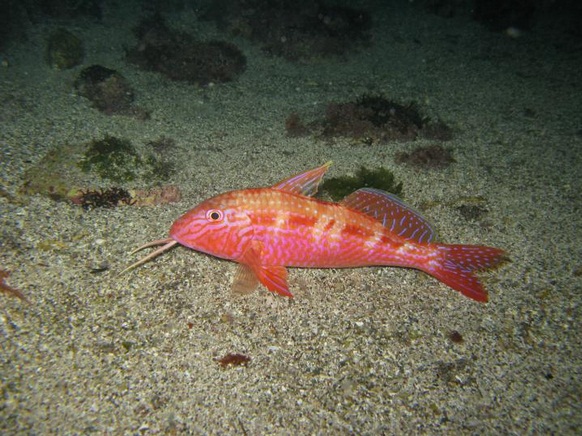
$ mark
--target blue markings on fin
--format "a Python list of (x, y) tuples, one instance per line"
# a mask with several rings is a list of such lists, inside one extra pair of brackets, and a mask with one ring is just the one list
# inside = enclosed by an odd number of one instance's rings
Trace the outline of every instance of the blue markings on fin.
[(274, 189), (276, 189), (301, 195), (312, 196), (316, 194), (320, 183), (329, 166), (333, 163), (330, 161), (321, 166), (293, 176), (283, 180), (273, 186)]
[(340, 203), (344, 206), (368, 215), (381, 223), (385, 227), (392, 232), (404, 238), (420, 243), (429, 243), (433, 241), (435, 234), (434, 230), (428, 221), (417, 211), (404, 203), (397, 197), (391, 194), (381, 190), (372, 188), (362, 188), (344, 198)]

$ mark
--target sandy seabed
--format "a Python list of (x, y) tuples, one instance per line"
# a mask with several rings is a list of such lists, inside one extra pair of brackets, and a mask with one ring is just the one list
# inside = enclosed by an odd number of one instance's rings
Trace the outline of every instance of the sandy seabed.
[[(36, 28), (27, 41), (13, 45), (7, 53), (11, 65), (0, 70), (0, 179), (4, 195), (0, 199), (0, 268), (12, 272), (6, 282), (26, 294), (30, 304), (0, 294), (0, 431), (5, 434), (160, 433), (269, 434), (490, 433), (577, 434), (582, 426), (582, 250), (581, 213), (582, 96), (579, 54), (563, 51), (540, 29), (515, 40), (461, 19), (447, 20), (412, 9), (376, 15), (372, 46), (346, 58), (299, 66), (267, 56), (245, 40), (233, 40), (249, 58), (246, 72), (235, 82), (203, 88), (169, 81), (156, 74), (141, 71), (124, 61), (124, 47), (134, 44), (129, 22), (109, 17), (101, 23), (77, 23), (74, 30), (88, 45), (84, 66), (98, 63), (122, 72), (137, 91), (137, 104), (151, 111), (151, 120), (102, 115), (73, 92), (72, 83), (82, 66), (66, 71), (53, 71), (44, 61), (43, 40), (56, 23)], [(270, 185), (287, 176), (319, 165), (332, 159), (331, 177), (355, 172), (360, 165), (389, 167), (403, 184), (406, 201), (413, 205), (433, 204), (426, 212), (444, 242), (490, 245), (506, 249), (512, 262), (482, 277), (491, 295), (488, 305), (473, 302), (420, 272), (393, 268), (290, 270), (291, 301), (263, 290), (241, 297), (228, 292), (236, 265), (180, 247), (125, 275), (117, 273), (139, 257), (128, 253), (140, 244), (165, 237), (174, 219), (205, 198), (232, 189)], [(175, 139), (177, 170), (170, 182), (180, 187), (184, 196), (179, 203), (155, 207), (125, 207), (85, 211), (77, 206), (43, 197), (18, 195), (26, 171), (57, 145), (99, 139), (106, 134), (129, 138), (138, 145), (163, 136)], [(290, 112), (321, 114), (329, 101), (347, 101), (365, 93), (381, 93), (397, 101), (417, 101), (425, 114), (452, 124), (456, 137), (447, 143), (457, 161), (445, 170), (421, 171), (394, 163), (394, 153), (429, 144), (427, 140), (368, 146), (346, 139), (323, 141), (313, 137), (288, 138), (284, 126)], [(487, 214), (476, 220), (465, 219), (457, 207), (461, 198), (485, 198)], [(216, 361), (231, 352), (250, 357), (249, 365), (222, 368)], [(454, 330), (462, 335), (462, 342), (450, 340)], [(211, 36), (228, 37), (209, 27)]]

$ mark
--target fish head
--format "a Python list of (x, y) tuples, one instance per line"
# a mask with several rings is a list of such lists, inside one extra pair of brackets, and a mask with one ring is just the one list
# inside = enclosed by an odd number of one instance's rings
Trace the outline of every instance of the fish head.
[(174, 222), (170, 231), (170, 237), (182, 245), (220, 258), (235, 260), (241, 257), (253, 239), (253, 228), (251, 220), (243, 205), (237, 198), (235, 190), (206, 200), (183, 215)]

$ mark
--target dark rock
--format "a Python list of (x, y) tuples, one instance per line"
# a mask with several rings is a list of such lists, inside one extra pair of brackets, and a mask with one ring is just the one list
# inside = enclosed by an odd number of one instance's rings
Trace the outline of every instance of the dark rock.
[(121, 74), (114, 70), (98, 65), (93, 65), (82, 70), (74, 85), (79, 95), (89, 99), (94, 107), (100, 111), (108, 115), (119, 114), (135, 116), (140, 119), (147, 118), (147, 113), (139, 109), (132, 106), (134, 98), (134, 92), (128, 82)]
[(144, 20), (135, 30), (136, 35), (139, 39), (138, 45), (127, 53), (128, 60), (143, 69), (160, 73), (173, 80), (183, 81), (204, 86), (213, 83), (221, 83), (236, 79), (246, 69), (246, 59), (243, 53), (233, 44), (222, 41), (198, 41), (188, 34), (176, 32), (168, 28), (163, 20), (159, 15)]
[(47, 46), (46, 53), (47, 61), (51, 67), (61, 70), (64, 69), (69, 69), (82, 63), (84, 56), (84, 49), (82, 41), (76, 36), (66, 29), (60, 28), (51, 33), (47, 41)]

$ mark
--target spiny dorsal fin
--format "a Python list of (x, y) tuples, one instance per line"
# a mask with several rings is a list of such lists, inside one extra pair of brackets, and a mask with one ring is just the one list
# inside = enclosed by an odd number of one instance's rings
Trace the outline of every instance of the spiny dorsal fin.
[(320, 183), (327, 170), (332, 163), (331, 160), (325, 164), (321, 166), (293, 176), (283, 180), (273, 186), (274, 189), (276, 189), (301, 195), (312, 196), (316, 194)]
[(429, 222), (418, 212), (409, 206), (403, 203), (400, 199), (393, 195), (381, 190), (372, 188), (362, 188), (345, 197), (340, 203), (344, 206), (363, 213), (377, 220), (385, 227), (392, 232), (404, 238), (412, 240), (419, 243), (430, 243), (434, 238), (435, 233)]

